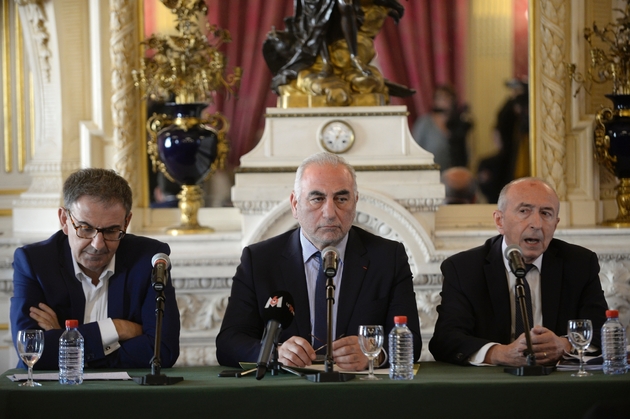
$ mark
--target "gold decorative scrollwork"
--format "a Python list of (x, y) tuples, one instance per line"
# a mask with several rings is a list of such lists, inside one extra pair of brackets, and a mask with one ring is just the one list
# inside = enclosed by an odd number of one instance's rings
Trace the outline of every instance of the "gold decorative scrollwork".
[(595, 136), (595, 157), (598, 163), (602, 164), (610, 173), (615, 174), (615, 165), (617, 161), (617, 157), (609, 154), (610, 143), (610, 139), (606, 132), (605, 123), (611, 121), (618, 112), (614, 111), (610, 108), (605, 107), (601, 109), (598, 112), (595, 119), (596, 123), (594, 132)]

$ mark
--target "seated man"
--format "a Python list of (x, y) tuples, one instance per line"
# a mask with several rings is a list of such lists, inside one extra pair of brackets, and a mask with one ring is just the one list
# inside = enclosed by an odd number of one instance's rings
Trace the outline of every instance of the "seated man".
[[(293, 216), (298, 220), (299, 228), (245, 248), (242, 253), (241, 262), (233, 279), (231, 294), (219, 335), (216, 340), (218, 361), (221, 365), (236, 366), (242, 361), (257, 362), (264, 329), (263, 312), (266, 302), (274, 291), (287, 291), (293, 296), (295, 307), (295, 319), (279, 336), (279, 361), (284, 365), (302, 367), (311, 365), (316, 358), (316, 349), (325, 344), (326, 335), (316, 331), (316, 285), (319, 267), (318, 252), (329, 246), (336, 246), (341, 260), (334, 281), (333, 331), (332, 354), (338, 369), (363, 370), (368, 366), (368, 360), (359, 347), (357, 335), (359, 326), (367, 324), (383, 325), (387, 334), (394, 326), (394, 315), (405, 315), (414, 337), (414, 360), (419, 359), (421, 343), (418, 313), (408, 259), (403, 245), (369, 233), (353, 225), (358, 197), (355, 170), (339, 156), (328, 153), (319, 153), (304, 160), (297, 171), (294, 187), (290, 200)], [(382, 348), (388, 349), (387, 335)]]
[(599, 266), (596, 254), (587, 249), (552, 238), (558, 223), (559, 200), (555, 192), (547, 183), (535, 178), (523, 178), (511, 182), (499, 193), (498, 208), (493, 215), (500, 235), (490, 239), (482, 246), (451, 256), (440, 266), (444, 277), (441, 305), (437, 309), (439, 315), (429, 347), (436, 360), (458, 364), (523, 366), (527, 363), (523, 353), (527, 346), (524, 333), (515, 334), (516, 326), (515, 276), (511, 272), (503, 251), (509, 245), (518, 245), (522, 249), (524, 262), (533, 265), (525, 278), (530, 287), (533, 318), (531, 332), (533, 350), (538, 364), (555, 364), (565, 352), (571, 352), (571, 345), (566, 337), (568, 319), (592, 319), (594, 331), (592, 345), (600, 347), (600, 330), (605, 320), (606, 303), (598, 275)]
[[(171, 253), (168, 244), (125, 233), (131, 219), (132, 193), (128, 183), (113, 171), (101, 169), (82, 169), (70, 175), (63, 185), (64, 206), (57, 211), (62, 228), (47, 240), (18, 248), (14, 255), (14, 289), (10, 311), (11, 328), (14, 342), (18, 331), (24, 329), (44, 329), (45, 343), (42, 357), (34, 366), (40, 369), (58, 369), (59, 340), (68, 319), (76, 319), (79, 323), (78, 329), (85, 339), (84, 358), (86, 368), (149, 368), (154, 354), (156, 294), (151, 285), (152, 257), (158, 253)], [(168, 368), (175, 363), (179, 355), (179, 315), (173, 285), (169, 280), (164, 291), (166, 301), (163, 320), (161, 351), (161, 365)], [(25, 367), (21, 360), (18, 366)]]

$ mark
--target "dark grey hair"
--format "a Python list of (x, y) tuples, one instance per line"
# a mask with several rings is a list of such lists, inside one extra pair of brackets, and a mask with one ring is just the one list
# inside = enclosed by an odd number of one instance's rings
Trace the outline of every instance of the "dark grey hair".
[(97, 168), (88, 168), (79, 170), (71, 174), (64, 183), (63, 188), (64, 206), (68, 208), (83, 196), (88, 196), (102, 203), (109, 204), (121, 203), (124, 207), (126, 211), (126, 216), (130, 213), (132, 205), (132, 191), (127, 181), (113, 170), (109, 170)]
[(294, 192), (297, 199), (299, 199), (301, 195), (301, 183), (304, 171), (309, 165), (334, 165), (332, 166), (342, 165), (348, 170), (352, 177), (353, 183), (353, 189), (355, 196), (357, 193), (357, 189), (356, 174), (354, 168), (342, 157), (332, 153), (324, 152), (320, 152), (304, 159), (297, 170), (294, 185)]

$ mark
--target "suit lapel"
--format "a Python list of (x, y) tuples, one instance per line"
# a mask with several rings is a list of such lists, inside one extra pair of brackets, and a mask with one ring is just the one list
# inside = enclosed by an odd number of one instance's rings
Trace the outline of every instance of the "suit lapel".
[(336, 329), (338, 335), (346, 331), (350, 322), (362, 286), (369, 270), (369, 266), (370, 260), (367, 254), (367, 250), (353, 227), (350, 230), (345, 252), (345, 256), (339, 300), (337, 310), (337, 325)]
[(126, 278), (128, 269), (127, 262), (124, 257), (125, 253), (124, 248), (121, 252), (122, 243), (116, 253), (115, 270), (113, 275), (109, 278), (108, 291), (108, 316), (113, 319), (120, 318), (126, 318), (123, 314), (125, 297), (124, 295)]
[(486, 264), (484, 268), (488, 290), (492, 303), (492, 307), (495, 314), (495, 321), (498, 327), (498, 332), (505, 342), (510, 342), (511, 338), (511, 312), (510, 299), (506, 274), (501, 250), (502, 240), (502, 236), (498, 236), (499, 238), (493, 243), (490, 251), (486, 259)]
[(557, 251), (553, 239), (544, 255), (542, 265), (541, 280), (541, 298), (543, 321), (544, 326), (553, 330), (556, 325), (558, 314), (563, 277), (563, 271), (561, 259), (557, 257)]
[[(294, 300), (296, 310), (295, 323), (297, 327), (297, 334), (305, 338), (311, 335), (308, 292), (306, 285), (306, 281), (305, 272), (299, 235), (300, 231), (298, 227), (290, 236), (285, 248), (281, 253), (281, 257), (284, 258), (284, 262), (280, 264), (281, 268), (281, 273), (286, 290), (290, 293)], [(271, 293), (276, 290), (270, 290)]]

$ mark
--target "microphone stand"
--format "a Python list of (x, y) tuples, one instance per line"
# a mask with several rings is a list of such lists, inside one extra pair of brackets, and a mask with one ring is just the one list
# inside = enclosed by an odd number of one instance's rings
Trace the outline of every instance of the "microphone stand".
[(156, 323), (154, 349), (154, 355), (151, 361), (151, 373), (141, 377), (133, 377), (133, 380), (140, 385), (171, 385), (183, 381), (183, 377), (169, 377), (161, 373), (161, 363), (160, 354), (161, 340), (162, 322), (164, 310), (165, 295), (163, 290), (164, 284), (153, 282), (153, 289), (157, 292), (156, 303)]
[(516, 291), (524, 326), (524, 332), (526, 339), (527, 348), (523, 353), (527, 360), (527, 365), (519, 367), (508, 367), (504, 368), (504, 372), (519, 376), (534, 376), (549, 375), (556, 368), (552, 366), (550, 367), (539, 365), (537, 365), (536, 360), (531, 341), (530, 322), (527, 311), (525, 297), (524, 274), (516, 275)]
[(306, 375), (308, 380), (314, 382), (343, 382), (348, 381), (354, 378), (354, 374), (346, 374), (333, 371), (333, 365), (332, 344), (333, 340), (332, 327), (334, 296), (335, 285), (334, 287), (333, 278), (336, 272), (330, 272), (326, 271), (325, 273), (327, 277), (326, 286), (327, 318), (327, 341), (325, 363), (325, 371)]
[(271, 369), (271, 375), (274, 376), (279, 375), (281, 371), (287, 372), (301, 377), (306, 375), (296, 370), (285, 365), (278, 361), (278, 352), (277, 347), (278, 343), (276, 338), (272, 353), (272, 359), (269, 364), (269, 368)]
[(275, 334), (273, 341), (273, 349), (271, 352), (271, 359), (269, 362), (268, 366), (264, 367), (264, 371), (260, 369), (262, 365), (258, 365), (256, 368), (256, 379), (261, 380), (265, 377), (265, 373), (267, 370), (271, 370), (271, 375), (278, 375), (282, 372), (289, 372), (299, 376), (303, 378), (304, 374), (284, 365), (282, 362), (278, 361), (278, 339), (280, 336), (280, 329)]

